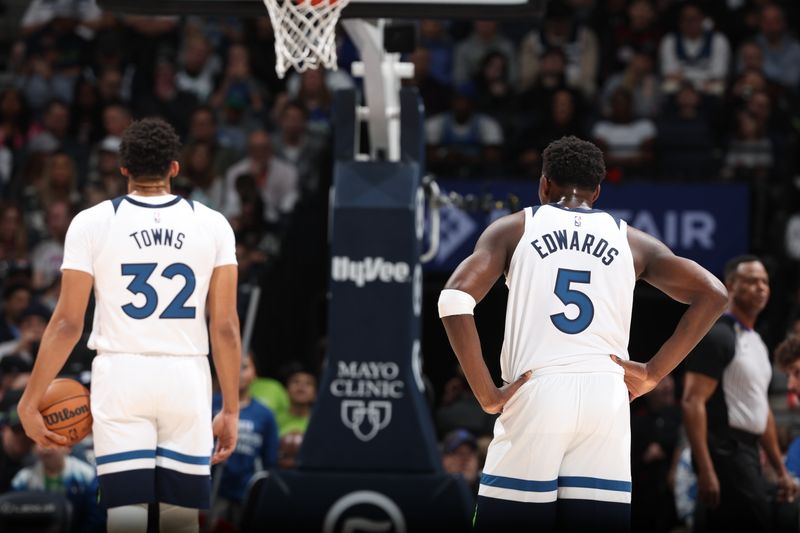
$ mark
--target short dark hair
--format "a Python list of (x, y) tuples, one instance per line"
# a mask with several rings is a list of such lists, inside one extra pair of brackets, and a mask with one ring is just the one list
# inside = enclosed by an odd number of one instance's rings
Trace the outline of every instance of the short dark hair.
[(723, 276), (724, 282), (727, 283), (734, 277), (739, 266), (744, 263), (755, 262), (763, 263), (759, 257), (751, 254), (746, 254), (737, 256), (727, 261), (724, 267)]
[(606, 170), (602, 151), (592, 143), (573, 136), (565, 136), (549, 144), (543, 153), (543, 172), (544, 176), (562, 186), (574, 186), (580, 189), (594, 191), (606, 175)]
[(165, 177), (172, 162), (179, 160), (181, 145), (180, 140), (173, 127), (163, 120), (158, 118), (146, 118), (135, 122), (126, 129), (122, 136), (120, 148), (120, 165), (128, 170), (130, 176), (134, 178), (157, 179)]
[(791, 334), (778, 345), (775, 351), (776, 362), (777, 362), (780, 368), (785, 369), (797, 360), (800, 359), (800, 336)]

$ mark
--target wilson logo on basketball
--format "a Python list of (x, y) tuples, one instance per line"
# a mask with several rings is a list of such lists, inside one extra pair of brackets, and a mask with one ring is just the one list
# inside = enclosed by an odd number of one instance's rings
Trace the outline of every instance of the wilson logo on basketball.
[(44, 415), (44, 419), (47, 425), (49, 426), (68, 421), (73, 418), (89, 413), (89, 406), (83, 405), (73, 409), (65, 408), (60, 411)]

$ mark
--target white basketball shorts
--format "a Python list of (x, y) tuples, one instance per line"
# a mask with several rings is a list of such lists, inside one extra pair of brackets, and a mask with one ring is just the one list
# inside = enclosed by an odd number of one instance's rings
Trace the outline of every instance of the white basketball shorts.
[(208, 508), (210, 495), (210, 457), (213, 446), (211, 423), (211, 379), (207, 357), (143, 355), (114, 353), (97, 355), (92, 366), (91, 403), (96, 461), (100, 487), (100, 501), (106, 508), (132, 504), (161, 502), (191, 508)]
[(509, 401), (495, 424), (494, 437), (489, 447), (479, 490), (479, 496), (525, 503), (550, 503), (560, 499), (575, 499), (630, 504), (631, 494), (629, 399), (622, 373), (610, 372), (548, 373), (549, 368), (536, 373)]

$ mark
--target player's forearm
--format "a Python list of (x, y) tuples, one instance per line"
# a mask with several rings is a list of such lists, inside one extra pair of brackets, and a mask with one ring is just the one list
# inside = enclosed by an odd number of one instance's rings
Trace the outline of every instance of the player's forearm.
[(693, 398), (682, 400), (682, 408), (687, 437), (690, 444), (693, 459), (697, 467), (699, 472), (708, 472), (714, 470), (707, 442), (707, 415), (704, 401)]
[(676, 368), (704, 337), (725, 309), (725, 304), (723, 300), (711, 296), (707, 297), (700, 297), (691, 303), (679, 322), (674, 332), (647, 364), (648, 370), (648, 375), (659, 381)]
[(76, 344), (80, 339), (84, 324), (65, 319), (54, 317), (46, 328), (41, 341), (39, 351), (31, 376), (20, 401), (20, 408), (38, 408), (38, 404), (52, 380), (58, 375)]
[(472, 315), (454, 315), (442, 318), (443, 323), (450, 343), (464, 372), (466, 378), (479, 403), (483, 406), (489, 405), (496, 399), (497, 389), (493, 381), (483, 358), (477, 329)]
[(212, 324), (211, 333), (212, 352), (216, 372), (223, 399), (222, 411), (228, 413), (238, 413), (239, 407), (239, 381), (241, 361), (241, 343), (238, 318), (234, 312), (233, 317), (223, 320), (221, 324)]

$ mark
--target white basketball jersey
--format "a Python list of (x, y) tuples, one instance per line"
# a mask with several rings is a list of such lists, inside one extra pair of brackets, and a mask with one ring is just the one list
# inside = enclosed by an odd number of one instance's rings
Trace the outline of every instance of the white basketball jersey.
[(72, 222), (66, 236), (63, 268), (86, 271), (94, 277), (95, 314), (88, 346), (100, 353), (157, 354), (162, 355), (208, 355), (209, 347), (206, 320), (206, 300), (212, 273), (215, 267), (236, 263), (234, 235), (228, 221), (219, 213), (201, 204), (171, 195), (153, 197), (127, 196), (103, 202), (78, 214)]
[(633, 295), (636, 278), (632, 255), (628, 241), (626, 223), (600, 210), (568, 208), (553, 204), (532, 208), (525, 208), (525, 231), (513, 254), (506, 279), (509, 292), (501, 363), (503, 379), (509, 383), (528, 370), (600, 371), (605, 370), (622, 373), (622, 369), (611, 361), (609, 353), (628, 360), (628, 347)]

